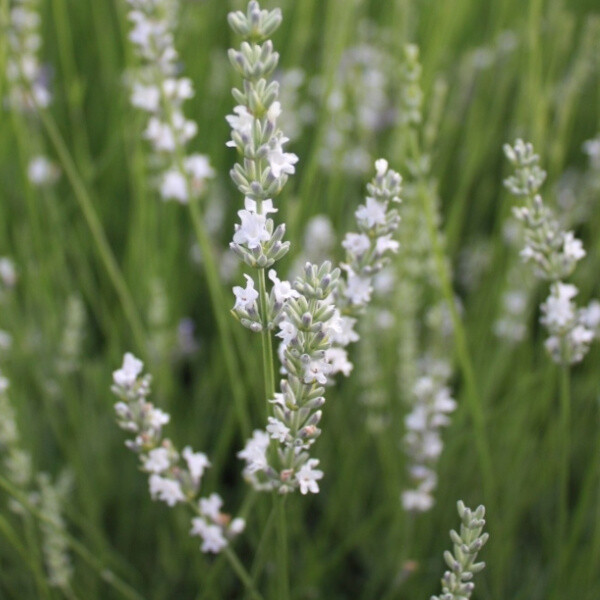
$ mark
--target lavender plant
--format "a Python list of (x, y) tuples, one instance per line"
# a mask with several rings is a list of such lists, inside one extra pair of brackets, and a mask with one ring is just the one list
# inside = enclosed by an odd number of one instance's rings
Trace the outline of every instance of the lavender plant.
[[(275, 269), (268, 269), (289, 250), (289, 242), (284, 242), (285, 224), (276, 227), (268, 215), (276, 212), (272, 198), (281, 192), (298, 159), (296, 155), (284, 151), (283, 147), (288, 140), (276, 125), (281, 109), (278, 98), (278, 83), (267, 80), (277, 66), (278, 56), (268, 38), (281, 23), (281, 12), (261, 10), (258, 2), (249, 2), (246, 14), (239, 12), (229, 14), (229, 25), (243, 40), (239, 51), (229, 50), (230, 61), (243, 80), (243, 88), (232, 90), (238, 105), (227, 119), (233, 130), (229, 146), (237, 148), (242, 160), (231, 170), (231, 177), (245, 198), (245, 209), (238, 212), (240, 222), (236, 227), (231, 247), (247, 265), (258, 269), (258, 290), (252, 277), (245, 273), (246, 287), (234, 286), (235, 303), (233, 311), (243, 325), (256, 332), (262, 332), (266, 392), (272, 412), (265, 430), (256, 430), (238, 456), (247, 462), (243, 474), (257, 490), (276, 490), (284, 494), (299, 488), (302, 494), (319, 492), (318, 481), (324, 473), (316, 468), (320, 461), (310, 457), (308, 450), (320, 433), (317, 427), (320, 420), (324, 388), (331, 367), (324, 355), (330, 344), (328, 335), (335, 312), (330, 298), (339, 277), (339, 271), (326, 262), (321, 267), (307, 263), (302, 274), (293, 284), (280, 280)], [(279, 327), (278, 337), (282, 339), (280, 355), (286, 376), (281, 382), (281, 391), (275, 394), (271, 333)], [(268, 293), (265, 274), (266, 268), (272, 285)]]
[(143, 362), (126, 352), (121, 369), (114, 371), (112, 391), (120, 400), (115, 405), (118, 425), (123, 429), (134, 434), (134, 439), (126, 441), (126, 446), (139, 456), (142, 471), (149, 474), (149, 489), (152, 499), (164, 502), (171, 507), (181, 503), (187, 504), (194, 512), (190, 534), (202, 538), (201, 550), (205, 552), (218, 553), (228, 546), (230, 540), (243, 531), (246, 522), (240, 518), (231, 519), (228, 514), (221, 512), (223, 501), (217, 493), (204, 497), (200, 496), (201, 483), (205, 470), (211, 465), (205, 453), (193, 451), (188, 445), (179, 452), (170, 439), (163, 436), (162, 429), (170, 420), (170, 415), (147, 400), (151, 392), (151, 376), (142, 374)]
[(10, 85), (8, 102), (11, 107), (25, 112), (33, 110), (37, 106), (44, 108), (50, 104), (52, 96), (47, 83), (47, 75), (39, 61), (38, 54), (42, 42), (40, 34), (41, 17), (39, 12), (40, 8), (40, 0), (16, 0), (11, 7), (10, 16), (10, 32), (8, 39), (10, 54), (7, 66), (7, 78)]
[(180, 76), (177, 51), (174, 46), (174, 33), (178, 18), (179, 0), (127, 0), (131, 8), (128, 16), (134, 25), (129, 35), (141, 65), (131, 74), (131, 104), (149, 113), (149, 120), (143, 135), (150, 141), (153, 152), (150, 161), (158, 175), (155, 183), (163, 200), (172, 200), (189, 205), (190, 214), (203, 264), (211, 300), (221, 340), (223, 360), (228, 371), (231, 388), (242, 428), (249, 431), (247, 412), (244, 403), (244, 391), (237, 381), (239, 366), (237, 356), (234, 351), (227, 320), (223, 312), (223, 293), (208, 224), (204, 220), (198, 201), (205, 191), (208, 180), (215, 175), (206, 155), (187, 152), (186, 145), (197, 133), (197, 123), (186, 118), (183, 109), (183, 103), (194, 95), (193, 85), (190, 79)]
[(405, 187), (404, 221), (399, 233), (400, 248), (393, 275), (395, 304), (402, 308), (393, 316), (398, 333), (394, 341), (398, 349), (398, 391), (408, 411), (404, 418), (405, 433), (402, 443), (407, 459), (408, 479), (400, 496), (403, 508), (411, 514), (430, 510), (434, 503), (433, 492), (437, 484), (436, 465), (443, 448), (441, 428), (450, 424), (449, 414), (457, 408), (448, 384), (452, 376), (452, 366), (448, 357), (452, 351), (450, 342), (454, 326), (447, 327), (448, 299), (444, 294), (440, 268), (447, 270), (448, 266), (440, 250), (436, 256), (436, 241), (440, 238), (436, 186), (430, 167), (429, 145), (434, 141), (436, 125), (429, 121), (424, 124), (423, 109), (424, 96), (421, 85), (422, 68), (419, 59), (419, 48), (411, 43), (403, 47), (403, 59), (400, 70), (399, 121), (398, 143), (409, 175)]
[[(552, 177), (577, 150), (597, 119), (598, 15), (565, 2), (531, 3), (524, 17), (516, 0), (490, 11), (486, 32), (477, 29), (482, 3), (429, 3), (328, 0), (324, 2), (232, 2), (234, 35), (224, 30), (224, 2), (132, 0), (120, 4), (58, 0), (0, 0), (0, 98), (6, 122), (0, 130), (0, 254), (15, 256), (16, 264), (0, 258), (0, 492), (0, 596), (53, 598), (243, 597), (280, 599), (352, 596), (385, 600), (407, 596), (428, 585), (427, 550), (447, 487), (483, 491), (498, 542), (489, 549), (494, 568), (490, 597), (598, 597), (600, 548), (597, 433), (594, 366), (591, 336), (600, 337), (600, 302), (579, 306), (578, 299), (596, 294), (599, 136), (583, 145), (589, 166), (569, 169), (557, 184), (554, 224), (531, 234), (526, 263), (505, 265), (495, 181), (498, 140), (510, 122), (529, 114), (527, 126), (544, 147)], [(117, 415), (144, 476), (135, 484), (183, 517), (183, 539), (161, 535), (137, 496), (115, 488), (128, 466), (111, 463), (113, 435), (102, 427), (107, 365), (125, 338), (143, 360), (147, 371), (129, 354), (115, 372)], [(457, 531), (438, 600), (473, 597), (476, 540), (483, 544), (474, 510), (466, 531)], [(241, 37), (230, 58), (239, 77), (228, 121), (233, 130), (226, 150), (219, 122), (194, 123), (186, 101), (202, 89), (202, 114), (218, 117), (231, 84), (222, 44)], [(553, 358), (563, 366), (555, 378), (539, 360), (530, 319), (539, 283), (528, 268), (556, 270), (539, 313)], [(206, 446), (206, 455), (173, 438), (158, 397), (198, 401), (185, 425), (191, 446)], [(211, 168), (229, 158), (240, 206), (232, 207), (226, 181)], [(400, 183), (382, 158), (383, 153), (403, 176), (401, 207), (383, 192)], [(265, 391), (252, 339), (237, 324), (262, 335)], [(495, 331), (520, 345), (493, 344), (489, 327), (500, 303), (504, 307)], [(222, 253), (223, 224), (238, 210), (232, 244)], [(185, 560), (172, 549), (189, 544), (209, 554)], [(169, 204), (145, 202), (149, 188), (155, 197), (184, 204), (192, 220)], [(191, 227), (196, 235), (193, 278), (185, 255)], [(374, 177), (363, 199), (353, 205), (357, 179)], [(531, 231), (548, 216), (531, 200)], [(455, 405), (454, 386), (462, 407), (455, 427), (446, 430)], [(282, 39), (288, 60), (279, 60), (269, 38)], [(239, 451), (250, 486), (234, 475)], [(113, 97), (122, 82), (123, 64), (128, 63), (125, 98)], [(49, 188), (63, 170), (67, 179), (58, 196)], [(558, 475), (562, 486), (558, 520), (553, 509)], [(579, 401), (569, 418), (570, 376)], [(343, 242), (341, 263), (329, 263), (338, 239)], [(194, 149), (220, 146), (209, 160)], [(227, 512), (253, 519), (247, 530)], [(423, 70), (417, 47), (405, 42), (422, 37)], [(276, 31), (281, 17), (276, 5), (293, 17)], [(327, 219), (308, 220), (316, 210), (330, 210)], [(441, 452), (447, 453), (443, 477), (437, 464)], [(223, 567), (227, 559), (246, 589)], [(465, 313), (453, 297), (456, 280)], [(146, 371), (156, 377), (145, 395)], [(357, 216), (347, 235), (340, 224)], [(338, 373), (354, 378), (335, 387)], [(64, 460), (76, 478), (61, 475)], [(238, 547), (248, 572), (235, 560)]]
[(341, 331), (333, 338), (333, 347), (326, 353), (333, 366), (332, 373), (342, 372), (347, 377), (352, 369), (345, 347), (360, 338), (354, 329), (358, 316), (364, 313), (371, 299), (375, 278), (390, 261), (390, 255), (398, 252), (399, 244), (393, 237), (400, 223), (400, 217), (397, 210), (391, 206), (400, 203), (401, 177), (398, 173), (390, 169), (385, 159), (378, 159), (375, 163), (376, 175), (367, 186), (367, 194), (364, 206), (360, 205), (355, 214), (358, 232), (347, 232), (342, 244), (346, 252), (345, 260), (341, 265), (344, 272), (335, 294), (335, 303), (339, 310)]
[(451, 374), (451, 369), (446, 361), (425, 360), (418, 366), (422, 374), (416, 381), (412, 390), (413, 403), (411, 412), (405, 417), (405, 431), (404, 444), (406, 453), (409, 459), (409, 476), (412, 488), (403, 490), (401, 497), (403, 508), (410, 512), (425, 512), (431, 509), (434, 503), (433, 492), (437, 484), (437, 475), (435, 467), (443, 449), (442, 439), (440, 434), (441, 428), (450, 425), (449, 414), (456, 409), (456, 402), (451, 396), (450, 389), (447, 384)]
[(207, 156), (197, 153), (186, 155), (185, 146), (197, 134), (197, 124), (184, 116), (183, 103), (195, 95), (191, 79), (178, 76), (178, 54), (174, 46), (174, 31), (178, 15), (178, 0), (126, 0), (130, 6), (129, 19), (134, 25), (128, 37), (134, 46), (141, 65), (131, 76), (131, 105), (148, 113), (149, 117), (144, 136), (150, 143), (154, 153), (152, 160), (159, 175), (157, 185), (164, 200), (173, 200), (184, 204), (199, 197), (204, 191), (207, 179), (213, 177), (214, 173)]
[(575, 237), (573, 232), (564, 230), (551, 208), (544, 204), (539, 191), (546, 177), (546, 173), (539, 165), (539, 156), (535, 154), (532, 144), (517, 139), (514, 146), (504, 145), (504, 152), (515, 169), (515, 173), (505, 180), (505, 185), (514, 196), (524, 199), (525, 205), (513, 208), (513, 214), (523, 224), (525, 245), (520, 254), (524, 262), (532, 264), (535, 276), (550, 282), (550, 294), (540, 307), (542, 315), (540, 321), (547, 329), (550, 334), (545, 343), (545, 347), (554, 362), (562, 366), (560, 377), (560, 397), (561, 459), (559, 465), (559, 485), (558, 526), (556, 558), (556, 572), (559, 577), (565, 565), (564, 552), (564, 541), (568, 534), (567, 517), (569, 497), (570, 460), (571, 446), (570, 440), (571, 414), (570, 372), (571, 365), (583, 360), (595, 335), (597, 320), (594, 300), (587, 308), (578, 309), (573, 300), (578, 293), (577, 286), (562, 281), (572, 274), (577, 264), (586, 254), (581, 241)]
[(466, 507), (460, 500), (457, 504), (458, 513), (461, 520), (460, 534), (453, 529), (449, 534), (454, 545), (453, 552), (448, 551), (444, 552), (444, 559), (449, 568), (445, 573), (441, 581), (442, 587), (442, 593), (438, 596), (432, 596), (430, 600), (468, 600), (471, 596), (475, 587), (472, 581), (474, 575), (482, 571), (485, 567), (485, 563), (476, 561), (478, 554), (489, 538), (489, 533), (483, 533), (485, 510), (484, 506), (480, 506), (474, 511)]
[(594, 331), (586, 326), (587, 309), (578, 310), (572, 299), (579, 293), (577, 287), (562, 281), (572, 274), (577, 264), (586, 254), (581, 241), (575, 237), (573, 231), (564, 231), (557, 219), (553, 210), (544, 203), (539, 192), (547, 174), (539, 165), (539, 156), (534, 153), (533, 146), (518, 139), (513, 146), (505, 145), (504, 152), (515, 169), (515, 173), (505, 180), (505, 185), (513, 195), (524, 200), (525, 205), (513, 208), (514, 216), (523, 223), (525, 244), (520, 254), (524, 262), (532, 264), (535, 275), (551, 282), (550, 295), (541, 306), (542, 316), (540, 320), (546, 327), (550, 335), (545, 344), (547, 350), (555, 362), (564, 365), (580, 362), (585, 356), (594, 337)]
[(52, 98), (49, 83), (50, 69), (40, 63), (39, 52), (42, 45), (40, 4), (40, 0), (15, 0), (11, 6), (7, 39), (9, 51), (6, 72), (8, 86), (7, 107), (26, 116), (30, 122), (30, 133), (35, 140), (31, 146), (36, 149), (29, 156), (27, 175), (31, 184), (36, 187), (44, 187), (54, 184), (60, 176), (60, 168), (40, 151), (41, 141), (38, 137), (33, 126), (36, 110), (46, 108), (51, 104)]

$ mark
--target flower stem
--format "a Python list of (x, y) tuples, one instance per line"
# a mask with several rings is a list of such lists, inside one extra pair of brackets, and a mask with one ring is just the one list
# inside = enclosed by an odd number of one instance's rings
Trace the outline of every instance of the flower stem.
[(223, 311), (225, 304), (221, 287), (209, 238), (205, 228), (197, 201), (190, 199), (189, 207), (196, 236), (204, 261), (205, 273), (221, 343), (221, 347), (238, 417), (243, 434), (248, 437), (251, 430), (249, 414), (245, 399), (245, 394), (241, 383), (240, 370), (237, 358), (234, 352), (234, 346), (230, 330)]
[(254, 583), (251, 577), (244, 567), (234, 551), (233, 551), (229, 545), (223, 551), (224, 554), (238, 577), (247, 589), (251, 596), (256, 600), (264, 600), (263, 596), (255, 589)]
[(571, 405), (570, 390), (570, 365), (563, 365), (560, 374), (560, 435), (562, 443), (562, 448), (559, 479), (560, 492), (559, 499), (558, 532), (557, 541), (558, 573), (559, 583), (564, 571), (566, 557), (565, 552), (568, 546), (568, 538), (567, 524), (569, 493), (569, 483), (570, 471), (569, 467), (570, 457), (570, 423), (571, 419), (570, 414)]
[(260, 305), (262, 323), (263, 327), (261, 333), (262, 341), (263, 367), (265, 386), (265, 396), (267, 401), (272, 398), (275, 392), (274, 360), (271, 334), (268, 328), (268, 297), (266, 288), (265, 269), (259, 269), (258, 274)]
[(289, 585), (288, 558), (287, 537), (287, 527), (285, 509), (285, 504), (286, 496), (276, 494), (275, 500), (277, 507), (277, 562), (278, 584), (278, 600), (289, 600), (290, 596)]

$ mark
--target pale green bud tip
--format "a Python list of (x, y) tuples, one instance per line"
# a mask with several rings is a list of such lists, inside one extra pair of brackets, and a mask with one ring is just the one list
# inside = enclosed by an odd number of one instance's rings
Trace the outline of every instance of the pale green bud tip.
[(248, 5), (246, 14), (240, 11), (233, 12), (228, 14), (228, 23), (232, 30), (244, 38), (254, 42), (259, 42), (271, 36), (281, 24), (282, 18), (281, 10), (277, 8), (271, 11), (261, 10), (259, 3), (251, 0)]

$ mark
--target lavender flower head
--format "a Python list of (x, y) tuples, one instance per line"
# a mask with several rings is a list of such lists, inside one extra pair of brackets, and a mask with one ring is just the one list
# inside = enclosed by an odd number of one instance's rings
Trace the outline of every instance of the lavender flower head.
[(204, 471), (212, 465), (203, 452), (195, 452), (188, 445), (179, 452), (170, 439), (163, 436), (162, 429), (170, 420), (170, 415), (157, 408), (147, 399), (150, 394), (151, 375), (143, 375), (143, 363), (130, 353), (125, 353), (121, 367), (113, 372), (113, 385), (111, 389), (119, 399), (115, 406), (118, 426), (133, 434), (134, 438), (126, 441), (126, 446), (139, 456), (141, 470), (149, 475), (149, 491), (152, 499), (161, 501), (171, 507), (185, 502), (194, 508), (196, 515), (193, 519), (190, 534), (202, 538), (201, 551), (217, 553), (227, 546), (230, 540), (243, 531), (245, 525), (243, 520), (238, 518), (232, 520), (228, 514), (221, 512), (222, 501), (219, 495), (214, 493), (207, 497), (199, 497)]

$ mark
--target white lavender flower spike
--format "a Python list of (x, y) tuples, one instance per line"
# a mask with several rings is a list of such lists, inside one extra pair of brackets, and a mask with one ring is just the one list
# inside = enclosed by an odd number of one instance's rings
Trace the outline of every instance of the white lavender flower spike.
[(333, 369), (326, 355), (332, 344), (332, 334), (340, 317), (331, 301), (331, 295), (337, 284), (340, 272), (328, 263), (319, 266), (306, 263), (303, 275), (296, 279), (292, 287), (282, 286), (278, 293), (285, 295), (285, 302), (278, 316), (281, 342), (280, 353), (286, 377), (280, 381), (280, 391), (270, 401), (272, 412), (265, 431), (256, 430), (238, 457), (245, 461), (244, 476), (254, 488), (261, 491), (276, 490), (280, 493), (288, 493), (299, 489), (302, 494), (319, 492), (318, 482), (323, 476), (323, 472), (316, 468), (319, 461), (310, 457), (309, 450), (321, 432), (318, 427), (322, 414), (320, 409), (325, 402), (323, 387)]
[(425, 512), (431, 509), (434, 503), (433, 492), (437, 484), (436, 466), (443, 447), (440, 430), (450, 424), (449, 414), (456, 409), (456, 402), (451, 396), (447, 382), (452, 372), (450, 366), (444, 362), (425, 362), (422, 367), (423, 375), (415, 381), (412, 392), (412, 410), (405, 418), (405, 430), (404, 445), (410, 462), (409, 473), (411, 488), (404, 490), (400, 496), (405, 510), (411, 512)]
[(391, 207), (390, 203), (399, 204), (402, 178), (399, 174), (389, 168), (388, 161), (382, 158), (375, 161), (375, 177), (367, 186), (367, 197), (364, 205), (359, 206), (355, 213), (358, 231), (347, 233), (342, 243), (346, 253), (345, 261), (342, 265), (346, 276), (340, 278), (338, 287), (335, 291), (334, 302), (339, 309), (336, 320), (332, 323), (330, 336), (332, 341), (332, 347), (326, 351), (327, 360), (332, 364), (331, 375), (340, 372), (348, 377), (353, 367), (345, 349), (350, 343), (358, 340), (359, 336), (353, 329), (356, 322), (356, 317), (364, 311), (371, 299), (375, 277), (390, 260), (390, 255), (398, 251), (400, 245), (393, 237), (401, 220), (396, 209)]
[(183, 111), (183, 103), (195, 95), (191, 79), (179, 76), (178, 55), (174, 45), (174, 32), (177, 20), (178, 4), (177, 0), (127, 0), (131, 8), (128, 16), (133, 26), (128, 36), (142, 65), (130, 77), (131, 105), (149, 114), (144, 136), (152, 147), (154, 154), (153, 161), (158, 167), (157, 187), (162, 198), (184, 204), (201, 196), (205, 189), (207, 180), (215, 176), (207, 156), (199, 154), (185, 155), (185, 146), (197, 133), (197, 124), (186, 118)]
[(570, 231), (564, 231), (550, 208), (546, 206), (538, 192), (547, 174), (538, 166), (539, 158), (534, 152), (532, 145), (517, 139), (514, 146), (504, 145), (504, 152), (515, 168), (515, 173), (505, 180), (505, 184), (514, 196), (525, 198), (525, 205), (513, 208), (516, 218), (524, 224), (525, 246), (521, 252), (522, 259), (533, 264), (536, 275), (552, 282), (550, 295), (541, 306), (542, 316), (540, 320), (547, 328), (550, 335), (545, 344), (547, 350), (554, 361), (564, 366), (579, 362), (584, 358), (595, 335), (593, 326), (588, 323), (586, 309), (578, 310), (572, 299), (579, 293), (574, 285), (564, 283), (564, 279), (572, 274), (578, 261), (586, 255), (582, 242)]
[(161, 501), (171, 507), (181, 503), (189, 503), (195, 508), (197, 515), (192, 520), (191, 535), (202, 537), (201, 551), (205, 552), (218, 553), (228, 545), (229, 541), (244, 530), (244, 521), (238, 518), (231, 521), (229, 515), (221, 512), (222, 501), (219, 495), (214, 493), (207, 498), (200, 497), (202, 480), (205, 470), (211, 466), (209, 459), (204, 453), (194, 451), (187, 445), (180, 453), (171, 441), (163, 436), (162, 429), (170, 420), (170, 416), (154, 406), (147, 398), (150, 393), (151, 375), (143, 375), (143, 363), (130, 353), (126, 353), (121, 368), (114, 371), (112, 391), (121, 399), (115, 406), (118, 426), (134, 435), (134, 439), (126, 441), (126, 446), (139, 456), (141, 470), (149, 474), (149, 491), (152, 499)]

